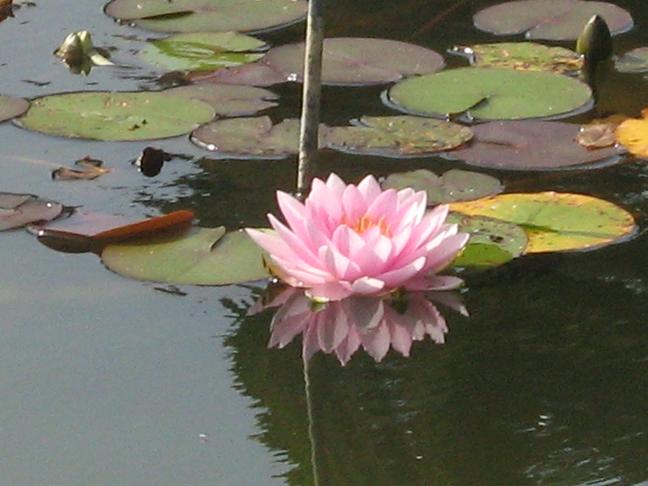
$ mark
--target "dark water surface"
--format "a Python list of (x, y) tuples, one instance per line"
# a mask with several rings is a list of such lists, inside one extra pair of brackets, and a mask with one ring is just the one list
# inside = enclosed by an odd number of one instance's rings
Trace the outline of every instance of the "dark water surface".
[[(105, 270), (95, 256), (55, 253), (22, 231), (1, 234), (0, 254), (0, 485), (312, 485), (317, 478), (320, 485), (648, 485), (648, 279), (648, 239), (642, 235), (630, 242), (588, 253), (528, 258), (469, 281), (464, 298), (472, 317), (448, 315), (450, 331), (447, 344), (416, 343), (409, 360), (392, 353), (379, 365), (361, 352), (343, 369), (332, 356), (316, 356), (311, 365), (309, 421), (299, 344), (280, 351), (267, 349), (271, 312), (243, 319), (258, 290), (242, 287), (174, 289), (125, 279)], [(181, 208), (195, 210), (202, 226), (265, 225), (265, 212), (274, 209), (274, 190), (293, 188), (295, 161), (216, 161), (182, 137), (159, 142), (114, 143), (73, 141), (38, 135), (4, 122), (0, 127), (0, 191), (30, 192), (89, 210), (136, 216), (152, 215)], [(0, 24), (0, 93), (31, 97), (62, 91), (157, 89), (156, 74), (145, 68), (96, 68), (86, 77), (72, 75), (51, 54), (69, 32), (90, 29), (98, 46), (114, 46), (116, 61), (133, 65), (132, 53), (148, 33), (116, 24), (102, 14), (99, 0), (40, 0)], [(328, 0), (328, 35), (389, 37), (418, 43), (442, 52), (453, 44), (496, 40), (472, 27), (471, 14), (491, 1), (372, 0)], [(648, 167), (640, 161), (594, 171), (530, 174), (498, 173), (510, 190), (558, 190), (589, 193), (625, 206), (644, 228), (648, 212)], [(370, 172), (379, 175), (412, 168), (443, 170), (457, 165), (439, 158), (400, 161), (323, 152), (320, 175), (335, 171), (351, 182)], [(392, 114), (378, 99), (382, 88), (325, 88), (322, 121), (337, 125), (361, 114)], [(648, 102), (648, 82), (639, 75), (615, 74), (603, 81), (599, 110), (637, 114)], [(36, 161), (66, 164), (89, 153), (115, 170), (95, 182), (69, 183), (50, 181), (48, 166)], [(188, 155), (188, 161), (170, 161), (157, 178), (144, 178), (129, 163), (147, 144)], [(617, 53), (648, 43), (648, 5), (642, 0), (617, 1), (633, 13), (637, 27), (616, 39)], [(298, 115), (298, 85), (276, 87), (282, 105), (269, 113), (276, 119)], [(263, 36), (271, 45), (299, 40), (304, 25)]]

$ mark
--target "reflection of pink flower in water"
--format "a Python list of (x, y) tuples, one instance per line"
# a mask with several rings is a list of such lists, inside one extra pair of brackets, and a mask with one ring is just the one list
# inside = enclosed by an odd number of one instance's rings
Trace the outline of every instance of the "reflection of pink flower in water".
[[(303, 334), (303, 358), (307, 362), (318, 349), (326, 353), (335, 353), (341, 364), (345, 365), (360, 346), (377, 361), (381, 361), (391, 347), (404, 356), (409, 356), (413, 341), (422, 341), (427, 335), (436, 343), (443, 343), (447, 328), (446, 321), (432, 302), (421, 292), (411, 292), (396, 302), (389, 298), (356, 296), (314, 307), (313, 302), (300, 290), (288, 289), (266, 307), (280, 305), (272, 321), (272, 332), (269, 346), (283, 348), (299, 334)], [(437, 300), (456, 309), (463, 314), (468, 314), (456, 295), (446, 293), (427, 293)]]
[(449, 264), (466, 243), (468, 234), (457, 233), (457, 226), (444, 224), (448, 211), (448, 206), (440, 206), (426, 213), (426, 193), (405, 189), (398, 191), (391, 189), (383, 191), (373, 176), (368, 176), (357, 185), (347, 185), (334, 173), (325, 181), (315, 179), (309, 196), (303, 204), (287, 194), (279, 191), (277, 195), (279, 205), (288, 225), (284, 225), (272, 215), (268, 216), (276, 234), (249, 229), (250, 236), (267, 251), (278, 268), (279, 276), (289, 285), (308, 289), (309, 295), (324, 300), (339, 300), (352, 295), (375, 295), (402, 287), (414, 290), (445, 290), (459, 286), (462, 281), (455, 277), (434, 275)]

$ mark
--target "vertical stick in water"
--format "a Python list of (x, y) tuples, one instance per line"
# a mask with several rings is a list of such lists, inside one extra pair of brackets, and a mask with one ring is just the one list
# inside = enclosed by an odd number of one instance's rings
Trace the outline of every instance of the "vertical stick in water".
[(308, 10), (305, 55), (300, 135), (297, 189), (300, 195), (305, 195), (312, 178), (316, 161), (318, 146), (318, 137), (321, 90), (322, 57), (323, 43), (323, 0), (310, 0)]

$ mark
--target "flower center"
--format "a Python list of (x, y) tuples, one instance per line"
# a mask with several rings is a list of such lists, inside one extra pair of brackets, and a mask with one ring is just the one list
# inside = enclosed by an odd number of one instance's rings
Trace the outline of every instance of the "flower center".
[(377, 222), (369, 216), (365, 215), (358, 219), (354, 225), (348, 225), (359, 234), (362, 234), (372, 228), (377, 226), (382, 234), (388, 237), (391, 237), (391, 233), (389, 225), (383, 216)]

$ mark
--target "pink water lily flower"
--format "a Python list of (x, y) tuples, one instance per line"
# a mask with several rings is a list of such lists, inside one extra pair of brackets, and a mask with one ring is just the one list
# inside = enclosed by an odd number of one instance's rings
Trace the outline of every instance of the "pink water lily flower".
[(463, 282), (457, 277), (435, 275), (452, 261), (468, 240), (468, 234), (458, 233), (457, 226), (445, 224), (449, 206), (443, 204), (426, 213), (427, 199), (425, 191), (416, 192), (409, 188), (398, 191), (392, 189), (382, 190), (377, 180), (371, 175), (364, 178), (358, 185), (346, 184), (334, 173), (325, 181), (313, 179), (311, 192), (303, 204), (288, 194), (278, 190), (277, 198), (287, 226), (269, 213), (268, 218), (276, 233), (248, 229), (248, 234), (267, 252), (278, 269), (278, 275), (289, 285), (307, 289), (310, 297), (323, 300), (339, 300), (354, 294), (374, 295), (402, 288), (413, 290), (446, 290), (458, 287)]

